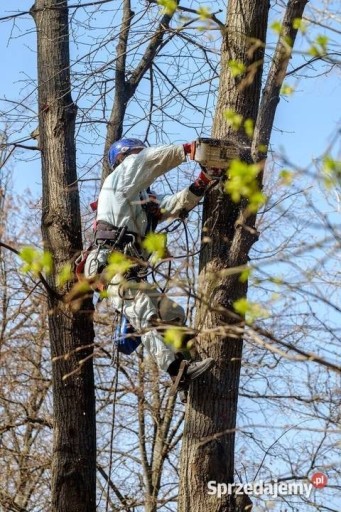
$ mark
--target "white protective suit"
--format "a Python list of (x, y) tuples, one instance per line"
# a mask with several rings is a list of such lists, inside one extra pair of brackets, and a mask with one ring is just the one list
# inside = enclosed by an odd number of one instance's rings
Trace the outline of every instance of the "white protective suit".
[[(127, 226), (127, 230), (137, 233), (141, 238), (145, 237), (147, 225), (147, 215), (141, 204), (141, 198), (148, 200), (148, 194), (146, 190), (157, 178), (186, 160), (183, 145), (167, 145), (163, 146), (146, 148), (139, 153), (129, 155), (113, 171), (105, 180), (98, 199), (97, 216), (97, 221), (105, 221), (117, 227)], [(132, 325), (137, 331), (148, 329), (151, 325), (150, 321), (151, 317), (156, 316), (167, 322), (177, 321), (182, 325), (185, 321), (185, 314), (182, 307), (156, 291), (151, 289), (140, 290), (138, 283), (129, 280), (129, 289), (125, 289), (124, 302), (119, 293), (119, 286), (122, 276), (116, 275), (109, 284), (108, 289), (109, 296), (115, 309), (124, 314)], [(182, 209), (190, 210), (199, 203), (201, 198), (191, 192), (188, 187), (176, 194), (157, 197), (162, 213), (161, 221), (171, 217), (176, 217)], [(162, 337), (154, 328), (141, 335), (142, 342), (148, 351), (155, 356), (160, 369), (166, 370), (175, 359), (173, 351), (164, 342)]]

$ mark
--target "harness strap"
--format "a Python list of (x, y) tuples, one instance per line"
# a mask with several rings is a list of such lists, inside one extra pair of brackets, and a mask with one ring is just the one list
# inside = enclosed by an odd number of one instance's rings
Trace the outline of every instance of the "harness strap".
[[(111, 251), (117, 250), (129, 256), (140, 260), (144, 259), (140, 242), (141, 238), (137, 233), (127, 230), (126, 226), (122, 227), (117, 227), (105, 221), (99, 221), (97, 225), (97, 229), (95, 233), (95, 243), (100, 251), (101, 248), (110, 248)], [(127, 280), (132, 279), (144, 279), (146, 276), (146, 268), (137, 264), (136, 264), (124, 274)]]
[(118, 248), (119, 249), (123, 249), (127, 244), (132, 243), (138, 245), (139, 236), (135, 232), (127, 231), (126, 226), (122, 227), (117, 227), (110, 224), (104, 221), (99, 221), (97, 224), (97, 228), (95, 234), (95, 243), (100, 245), (104, 243)]

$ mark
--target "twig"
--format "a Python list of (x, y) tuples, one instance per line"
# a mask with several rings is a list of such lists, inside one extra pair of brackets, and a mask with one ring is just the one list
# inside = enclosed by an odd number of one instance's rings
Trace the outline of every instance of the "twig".
[[(45, 288), (48, 293), (48, 294), (52, 295), (55, 299), (60, 300), (62, 299), (62, 296), (55, 291), (48, 283), (44, 277), (41, 273), (42, 272), (38, 272), (37, 274), (41, 282)], [(16, 249), (9, 245), (3, 242), (0, 242), (0, 246), (3, 247), (8, 250), (19, 256), (20, 256), (20, 252)]]

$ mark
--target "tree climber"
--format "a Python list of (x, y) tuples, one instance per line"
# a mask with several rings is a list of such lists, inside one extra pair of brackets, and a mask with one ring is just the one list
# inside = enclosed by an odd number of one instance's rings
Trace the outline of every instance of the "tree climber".
[[(202, 169), (196, 181), (183, 190), (172, 195), (156, 196), (149, 188), (156, 179), (185, 161), (186, 155), (193, 156), (195, 143), (149, 147), (139, 140), (130, 138), (123, 138), (110, 146), (108, 156), (109, 164), (113, 172), (104, 181), (98, 200), (95, 239), (96, 245), (120, 251), (126, 254), (147, 261), (148, 255), (141, 245), (146, 234), (154, 231), (158, 223), (167, 219), (179, 217), (184, 211), (188, 212), (197, 205), (211, 182), (210, 176)], [(194, 380), (212, 367), (215, 363), (211, 357), (200, 361), (184, 361), (184, 356), (180, 353), (175, 353), (164, 341), (162, 336), (156, 327), (159, 321), (169, 324), (184, 325), (186, 320), (184, 308), (149, 286), (141, 286), (141, 280), (136, 273), (127, 275), (115, 275), (108, 284), (108, 295), (115, 309), (123, 314), (137, 332), (142, 332), (141, 339), (148, 352), (155, 356), (158, 366), (163, 370), (167, 371), (174, 383), (180, 369), (184, 369), (178, 389), (186, 389), (190, 381)], [(99, 250), (90, 253), (85, 265), (85, 277), (92, 277), (98, 268), (96, 260)]]

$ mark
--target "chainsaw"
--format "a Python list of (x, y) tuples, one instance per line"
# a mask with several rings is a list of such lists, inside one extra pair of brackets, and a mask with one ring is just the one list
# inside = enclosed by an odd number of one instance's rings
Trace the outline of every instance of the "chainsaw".
[(219, 179), (224, 177), (231, 161), (238, 157), (237, 149), (235, 145), (229, 141), (209, 138), (198, 138), (194, 143), (191, 158), (200, 164), (206, 174), (208, 174), (211, 179)]

